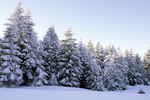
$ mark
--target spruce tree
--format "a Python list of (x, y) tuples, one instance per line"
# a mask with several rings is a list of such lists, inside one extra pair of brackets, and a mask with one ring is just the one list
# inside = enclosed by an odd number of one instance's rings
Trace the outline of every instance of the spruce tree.
[(41, 55), (39, 54), (37, 38), (36, 33), (35, 33), (33, 28), (34, 24), (32, 21), (31, 15), (30, 11), (27, 11), (24, 17), (24, 27), (25, 25), (24, 33), (20, 34), (20, 40), (19, 44), (21, 48), (21, 52), (23, 53), (22, 58), (23, 62), (22, 60), (22, 69), (24, 72), (24, 77), (25, 83), (23, 84), (28, 85), (33, 85), (40, 86), (48, 83), (46, 79), (47, 75), (47, 72), (46, 74), (45, 69), (43, 65), (42, 64), (42, 60), (43, 62)]
[(9, 19), (10, 23), (7, 23), (7, 28), (4, 34), (4, 36), (1, 40), (0, 47), (1, 48), (0, 51), (0, 62), (1, 60), (0, 65), (0, 86), (12, 87), (16, 87), (20, 85), (23, 81), (23, 73), (21, 69), (20, 70), (21, 60), (19, 57), (21, 56), (21, 53), (19, 52), (20, 48), (19, 47), (16, 43), (17, 43), (18, 36), (17, 35), (17, 28), (15, 24), (16, 24), (13, 19), (14, 16)]
[(103, 87), (103, 82), (101, 74), (101, 70), (97, 64), (93, 62), (91, 62), (90, 65), (90, 70), (86, 78), (86, 88), (89, 89), (96, 91), (102, 91), (104, 86)]
[(141, 70), (142, 68), (143, 67), (138, 64), (140, 63), (136, 61), (136, 58), (131, 49), (130, 51), (128, 50), (126, 50), (125, 55), (125, 57), (127, 61), (129, 70), (128, 70), (127, 74), (129, 82), (129, 85), (133, 85), (146, 83), (145, 82), (145, 77), (143, 80), (143, 74), (144, 76), (143, 72), (144, 73), (143, 71), (145, 70)]
[(103, 90), (103, 85), (102, 76), (100, 74), (100, 69), (97, 65), (97, 64), (92, 61), (92, 57), (91, 57), (90, 53), (82, 43), (83, 42), (81, 42), (78, 47), (80, 56), (80, 59), (83, 71), (81, 77), (81, 87), (84, 88), (90, 89), (93, 90), (99, 91)]
[[(104, 61), (106, 57), (106, 53), (103, 47), (102, 48), (102, 44), (101, 46), (99, 42), (98, 42), (95, 48), (95, 55), (94, 60), (99, 67), (101, 68), (101, 72), (103, 73), (105, 66), (105, 65)], [(103, 75), (103, 74), (102, 73), (102, 75)]]
[(87, 50), (89, 51), (92, 58), (94, 61), (95, 53), (94, 46), (92, 42), (90, 40), (87, 45)]
[(123, 60), (121, 56), (119, 57), (118, 55), (112, 54), (113, 55), (108, 55), (105, 60), (106, 65), (104, 73), (104, 79), (105, 87), (109, 89), (108, 90), (114, 91), (115, 90), (122, 90), (126, 89), (126, 86), (128, 83), (127, 77), (126, 72), (127, 74), (126, 66), (124, 66), (124, 64)]
[[(16, 60), (18, 61), (14, 61), (14, 63), (15, 64), (8, 64), (9, 66), (8, 68), (12, 67), (10, 66), (15, 66), (16, 63), (16, 66), (16, 72), (17, 70), (16, 75), (18, 72), (18, 76), (20, 80), (20, 82), (18, 82), (15, 86), (15, 83), (11, 82), (13, 83), (9, 83), (12, 81), (10, 80), (15, 80), (14, 76), (15, 78), (14, 74), (11, 73), (11, 78), (9, 75), (8, 81), (11, 81), (7, 83), (9, 84), (3, 84), (10, 87), (14, 87), (19, 85), (23, 82), (22, 79), (22, 70), (20, 70), (21, 59), (20, 58), (22, 55), (20, 51), (21, 48), (19, 47), (17, 43), (18, 43), (19, 38), (19, 34), (17, 33), (21, 33), (23, 31), (23, 15), (22, 15), (24, 11), (23, 10), (21, 3), (22, 2), (19, 2), (14, 12), (8, 20), (11, 22), (6, 24), (8, 26), (6, 30), (4, 38), (1, 40), (3, 41), (1, 45), (3, 46), (0, 46), (4, 49), (8, 49), (6, 48), (11, 49), (9, 50), (13, 51), (13, 48), (15, 53), (15, 54), (11, 56), (10, 58), (8, 55), (8, 58), (12, 59), (13, 56), (15, 56), (14, 59), (15, 60)], [(7, 58), (2, 55), (7, 53), (0, 53), (2, 54), (1, 59), (8, 61), (11, 63), (13, 63), (13, 62), (13, 61), (5, 59), (3, 58)], [(10, 56), (12, 52), (11, 51), (9, 54)], [(10, 46), (6, 44), (11, 44), (11, 46)], [(19, 30), (20, 27), (22, 30)], [(0, 52), (3, 52), (3, 50), (1, 49), (2, 51)], [(15, 70), (15, 69), (11, 68), (11, 69)], [(7, 80), (6, 78), (5, 81)], [(12, 36), (12, 40), (11, 38)], [(7, 47), (8, 46), (10, 47)], [(19, 70), (21, 71), (18, 71)]]
[(81, 44), (83, 43), (81, 41), (80, 44), (78, 46), (79, 55), (82, 67), (81, 82), (80, 81), (81, 85), (80, 87), (83, 88), (87, 88), (87, 78), (91, 72), (91, 64), (92, 58), (90, 54), (86, 48), (85, 45)]
[(63, 86), (78, 87), (80, 87), (80, 83), (82, 70), (81, 62), (80, 62), (78, 49), (77, 48), (77, 44), (75, 43), (75, 39), (72, 38), (72, 34), (70, 26), (65, 33), (65, 35), (66, 39), (61, 41), (60, 44), (60, 48), (58, 56), (59, 60), (58, 58), (58, 62), (59, 66), (58, 64), (59, 72), (58, 74), (59, 78), (59, 84)]
[(46, 70), (46, 72), (47, 72), (49, 76), (48, 81), (50, 85), (58, 85), (57, 76), (58, 70), (57, 65), (58, 53), (59, 49), (58, 45), (59, 46), (57, 34), (56, 35), (55, 30), (53, 26), (52, 26), (48, 29), (47, 33), (44, 38), (40, 46), (40, 50), (44, 61), (46, 62), (44, 66), (45, 66)]
[(137, 67), (137, 71), (142, 74), (141, 75), (141, 76), (138, 77), (141, 78), (141, 81), (136, 84), (141, 84), (148, 85), (148, 79), (146, 71), (143, 66), (143, 64), (141, 59), (142, 58), (138, 56), (140, 55), (136, 54), (135, 57), (135, 62)]

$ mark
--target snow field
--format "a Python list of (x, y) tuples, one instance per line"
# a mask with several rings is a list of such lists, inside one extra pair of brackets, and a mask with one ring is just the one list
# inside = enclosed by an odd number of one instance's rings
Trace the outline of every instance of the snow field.
[[(128, 86), (128, 89), (124, 91), (105, 91), (107, 90), (100, 92), (83, 89), (77, 88), (64, 87), (58, 86), (51, 86), (33, 87), (29, 87), (11, 88), (0, 88), (0, 100), (149, 100), (150, 96), (150, 86), (147, 86), (140, 85), (136, 86)], [(142, 89), (147, 93), (143, 94), (138, 94), (139, 89)]]

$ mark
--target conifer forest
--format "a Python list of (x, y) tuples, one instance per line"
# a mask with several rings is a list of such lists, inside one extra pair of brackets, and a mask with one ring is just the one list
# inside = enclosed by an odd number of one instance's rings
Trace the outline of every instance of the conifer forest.
[(139, 84), (149, 85), (150, 77), (150, 49), (146, 50), (144, 55), (141, 60), (141, 58), (138, 54), (134, 54), (132, 50), (126, 50), (123, 52), (118, 48), (113, 45), (109, 45), (105, 47), (98, 42), (96, 45), (93, 45), (92, 41), (89, 41), (88, 44), (84, 44), (82, 41), (78, 42), (73, 36), (73, 32), (69, 26), (64, 33), (65, 39), (59, 40), (56, 32), (54, 26), (50, 26), (46, 33), (42, 41), (38, 41), (37, 33), (34, 30), (34, 23), (32, 20), (31, 12), (29, 10), (25, 11), (24, 10), (21, 3), (19, 3), (13, 13), (8, 20), (9, 22), (5, 24), (6, 28), (4, 32), (4, 37), (0, 38), (0, 87), (9, 87), (34, 86), (62, 86), (83, 88), (92, 90), (97, 91), (103, 91), (105, 88), (111, 91), (119, 90), (123, 90), (127, 89), (128, 84), (132, 86)]

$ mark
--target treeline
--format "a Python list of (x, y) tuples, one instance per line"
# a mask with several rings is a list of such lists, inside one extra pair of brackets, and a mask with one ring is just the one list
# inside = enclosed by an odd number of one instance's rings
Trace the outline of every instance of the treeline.
[(143, 84), (148, 85), (148, 81), (150, 81), (150, 50), (148, 50), (144, 57), (143, 62), (138, 55), (133, 53), (132, 50), (127, 50), (123, 54), (120, 49), (116, 49), (114, 46), (110, 46), (104, 47), (99, 43), (94, 47), (91, 41), (85, 46), (82, 42), (78, 43), (76, 41), (72, 36), (72, 32), (70, 26), (65, 33), (65, 39), (60, 41), (59, 40), (53, 26), (49, 28), (43, 40), (38, 43), (37, 37), (37, 33), (34, 32), (34, 24), (32, 20), (30, 11), (26, 11), (25, 14), (21, 4), (19, 3), (11, 17), (8, 19), (10, 23), (6, 23), (7, 28), (4, 33), (4, 37), (0, 39), (0, 86), (3, 87), (33, 86), (49, 85), (58, 86), (79, 87), (98, 91), (102, 91), (105, 87), (109, 90), (122, 90), (126, 89), (126, 86), (129, 85)]

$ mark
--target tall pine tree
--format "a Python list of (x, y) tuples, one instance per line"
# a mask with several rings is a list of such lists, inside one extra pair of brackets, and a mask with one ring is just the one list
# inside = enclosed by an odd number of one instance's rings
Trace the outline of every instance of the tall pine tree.
[(102, 77), (100, 71), (101, 71), (97, 64), (92, 61), (92, 57), (91, 57), (90, 53), (82, 43), (83, 42), (81, 42), (78, 47), (80, 56), (81, 66), (82, 64), (82, 68), (83, 72), (82, 70), (81, 81), (81, 87), (84, 88), (90, 89), (94, 90), (99, 91), (103, 90), (103, 84)]
[(24, 75), (25, 85), (35, 85), (40, 86), (48, 83), (46, 79), (47, 75), (47, 72), (46, 74), (45, 69), (43, 65), (42, 64), (42, 60), (43, 62), (41, 55), (39, 55), (38, 45), (36, 33), (35, 33), (33, 28), (34, 24), (32, 21), (31, 16), (31, 15), (30, 11), (27, 11), (24, 17), (24, 24), (25, 28), (23, 33), (20, 34), (20, 39), (19, 44), (21, 48), (21, 52), (23, 53), (22, 58), (23, 62), (22, 60), (22, 70), (24, 71)]
[(133, 50), (128, 51), (130, 50), (126, 50), (125, 54), (125, 58), (128, 64), (127, 64), (129, 69), (127, 73), (128, 78), (129, 82), (129, 85), (133, 85), (146, 83), (145, 82), (145, 77), (143, 80), (143, 74), (144, 76), (143, 72), (144, 73), (143, 71), (145, 70), (141, 70), (142, 68), (143, 67), (139, 65), (139, 60), (137, 63), (137, 60), (135, 56), (132, 51)]
[[(95, 48), (95, 55), (94, 59), (97, 64), (101, 69), (101, 72), (103, 73), (105, 66), (104, 59), (105, 61), (106, 56), (106, 52), (102, 46), (102, 44), (101, 46), (99, 42), (98, 42)], [(102, 74), (102, 75), (103, 75), (104, 74)]]
[(94, 61), (95, 53), (94, 46), (92, 42), (90, 40), (87, 45), (87, 50), (89, 51), (92, 58)]
[(58, 70), (57, 65), (58, 53), (59, 49), (58, 45), (59, 47), (58, 39), (57, 35), (53, 26), (52, 26), (48, 29), (47, 33), (44, 38), (40, 46), (40, 50), (44, 61), (46, 62), (44, 66), (45, 66), (46, 70), (46, 72), (47, 72), (49, 76), (48, 81), (50, 85), (58, 85), (57, 76)]
[(72, 38), (72, 34), (70, 26), (65, 33), (65, 37), (66, 39), (61, 41), (60, 46), (59, 56), (57, 57), (59, 57), (58, 61), (59, 65), (58, 64), (59, 71), (58, 76), (59, 74), (59, 81), (60, 85), (74, 87), (80, 87), (80, 82), (81, 78), (82, 68), (79, 56), (79, 53), (77, 48), (77, 44), (75, 43), (75, 39)]
[(119, 58), (119, 56), (113, 53), (109, 55), (108, 55), (105, 60), (106, 66), (104, 72), (104, 79), (105, 87), (109, 89), (107, 90), (113, 90), (111, 91), (118, 90), (122, 90), (126, 89), (126, 86), (128, 83), (127, 75), (126, 74), (127, 72), (125, 64), (123, 61), (123, 59), (121, 55)]
[(11, 17), (12, 18), (9, 18), (10, 23), (7, 23), (7, 28), (4, 34), (4, 38), (1, 39), (1, 41), (0, 48), (1, 46), (0, 53), (0, 61), (1, 59), (0, 66), (1, 66), (0, 69), (0, 86), (13, 87), (19, 86), (23, 81), (23, 73), (21, 69), (20, 70), (21, 62), (22, 60), (19, 58), (21, 55), (20, 51), (19, 53), (20, 48), (17, 43), (18, 39), (18, 33), (17, 35), (18, 29), (18, 25), (15, 24), (19, 22), (19, 20), (22, 20), (22, 9), (20, 3), (19, 4), (16, 9), (14, 13)]

